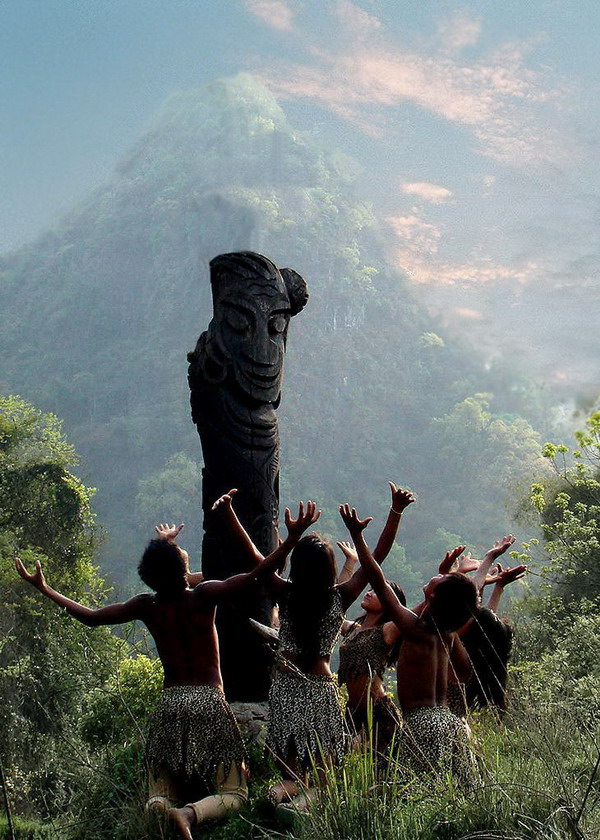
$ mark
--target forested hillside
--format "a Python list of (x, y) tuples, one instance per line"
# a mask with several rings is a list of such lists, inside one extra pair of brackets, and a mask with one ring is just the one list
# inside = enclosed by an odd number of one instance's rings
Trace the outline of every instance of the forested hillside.
[(543, 413), (527, 383), (511, 382), (502, 370), (487, 370), (475, 349), (441, 330), (416, 300), (407, 281), (387, 260), (386, 233), (372, 210), (355, 193), (352, 162), (334, 150), (323, 150), (304, 132), (293, 127), (269, 92), (244, 75), (169, 99), (155, 125), (119, 165), (113, 179), (43, 238), (0, 260), (0, 393), (16, 393), (61, 416), (82, 457), (84, 481), (98, 488), (96, 506), (107, 535), (102, 564), (119, 580), (130, 584), (132, 563), (150, 526), (158, 519), (186, 521), (191, 552), (198, 555), (201, 449), (189, 415), (185, 357), (211, 316), (208, 261), (218, 253), (249, 248), (301, 273), (309, 283), (309, 306), (291, 325), (281, 409), (283, 502), (310, 496), (326, 509), (323, 530), (339, 535), (336, 506), (346, 498), (381, 520), (387, 504), (387, 478), (412, 488), (421, 498), (402, 538), (413, 568), (432, 562), (457, 538), (481, 546), (510, 529), (510, 495), (540, 469), (539, 439), (530, 422), (539, 427)]

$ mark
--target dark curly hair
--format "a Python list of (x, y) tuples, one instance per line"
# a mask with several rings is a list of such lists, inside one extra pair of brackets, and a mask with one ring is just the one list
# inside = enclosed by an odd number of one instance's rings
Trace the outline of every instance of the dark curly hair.
[(431, 623), (440, 631), (452, 632), (457, 630), (468, 622), (476, 613), (478, 606), (478, 592), (474, 582), (461, 573), (449, 573), (437, 585), (431, 596), (431, 607), (425, 619)]
[(182, 591), (187, 585), (186, 577), (187, 567), (185, 557), (177, 544), (160, 539), (153, 539), (149, 543), (144, 552), (138, 566), (138, 572), (141, 579), (144, 583), (158, 594), (163, 595), (173, 595)]

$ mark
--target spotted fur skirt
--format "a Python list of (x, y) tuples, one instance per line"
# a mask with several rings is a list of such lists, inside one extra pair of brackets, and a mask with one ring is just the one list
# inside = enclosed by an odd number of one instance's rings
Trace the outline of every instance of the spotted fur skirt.
[(210, 686), (182, 685), (164, 689), (157, 708), (151, 717), (146, 750), (146, 758), (150, 772), (156, 776), (165, 770), (175, 779), (183, 783), (199, 780), (209, 787), (214, 783), (218, 767), (222, 765), (226, 773), (233, 763), (239, 767), (247, 761), (245, 749), (237, 722), (221, 690)]
[(435, 773), (444, 774), (451, 773), (461, 785), (469, 785), (474, 781), (477, 770), (475, 758), (470, 746), (469, 730), (464, 720), (443, 706), (417, 708), (404, 715), (404, 725), (400, 741), (400, 752), (399, 757), (406, 766), (418, 773)]
[(341, 762), (347, 750), (349, 738), (344, 722), (337, 685), (332, 676), (277, 672), (273, 680), (269, 697), (269, 718), (267, 746), (282, 762), (287, 763), (296, 758), (302, 768), (309, 770), (314, 762), (319, 763), (320, 756), (325, 756), (337, 763)]

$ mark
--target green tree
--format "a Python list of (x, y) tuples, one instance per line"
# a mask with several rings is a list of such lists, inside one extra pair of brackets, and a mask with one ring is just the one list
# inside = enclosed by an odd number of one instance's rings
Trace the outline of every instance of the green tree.
[(545, 577), (554, 585), (554, 591), (567, 603), (584, 599), (595, 600), (600, 597), (600, 411), (594, 413), (587, 419), (584, 430), (574, 432), (577, 445), (573, 450), (564, 444), (545, 443), (543, 454), (552, 466), (552, 475), (544, 481), (537, 482), (531, 487), (530, 506), (539, 516), (548, 563), (544, 570)]
[(40, 800), (59, 806), (68, 796), (63, 757), (71, 744), (70, 772), (72, 776), (78, 715), (85, 692), (106, 678), (121, 645), (105, 628), (91, 632), (45, 601), (18, 577), (13, 564), (17, 553), (27, 565), (40, 559), (52, 584), (78, 599), (95, 603), (106, 588), (90, 559), (95, 546), (94, 522), (90, 504), (92, 493), (69, 469), (78, 462), (74, 451), (62, 435), (60, 422), (52, 414), (43, 414), (18, 397), (0, 398), (0, 582), (3, 594), (3, 609), (0, 615), (0, 729), (5, 735), (0, 746), (4, 764), (13, 780), (14, 804), (26, 809), (36, 806), (47, 810)]

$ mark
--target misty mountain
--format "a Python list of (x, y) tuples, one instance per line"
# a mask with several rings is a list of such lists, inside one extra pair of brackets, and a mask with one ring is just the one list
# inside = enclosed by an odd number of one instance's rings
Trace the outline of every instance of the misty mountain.
[(17, 393), (65, 419), (67, 433), (83, 455), (82, 476), (97, 489), (96, 508), (109, 535), (103, 563), (124, 581), (153, 520), (186, 521), (193, 554), (199, 546), (199, 442), (189, 415), (186, 355), (211, 318), (208, 262), (215, 254), (237, 250), (254, 250), (304, 275), (310, 290), (309, 305), (291, 324), (282, 403), (279, 412), (282, 441), (282, 503), (312, 496), (324, 507), (323, 531), (344, 538), (335, 505), (346, 499), (377, 518), (373, 531), (386, 514), (388, 478), (413, 489), (421, 500), (407, 515), (403, 541), (413, 568), (429, 564), (458, 537), (481, 545), (500, 536), (511, 525), (505, 503), (539, 466), (538, 436), (530, 424), (543, 415), (529, 384), (484, 366), (474, 351), (447, 334), (416, 300), (405, 277), (390, 265), (384, 227), (356, 192), (353, 162), (334, 150), (321, 148), (309, 132), (293, 126), (270, 93), (246, 75), (170, 98), (155, 124), (118, 166), (113, 178), (53, 229), (27, 247), (0, 259), (1, 392)]

